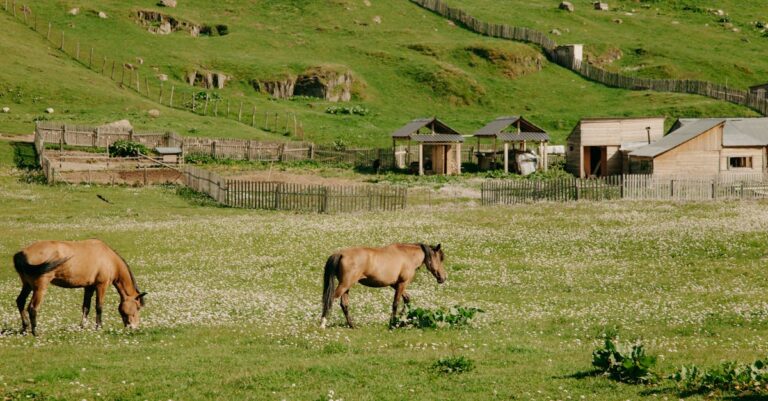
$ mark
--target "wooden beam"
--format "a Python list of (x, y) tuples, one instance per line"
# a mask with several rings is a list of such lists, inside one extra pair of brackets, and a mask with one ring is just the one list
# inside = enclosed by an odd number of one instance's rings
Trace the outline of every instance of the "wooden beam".
[(419, 145), (419, 174), (420, 176), (424, 175), (423, 156), (423, 143), (420, 142)]
[(457, 171), (457, 175), (460, 175), (461, 173), (461, 144), (460, 142), (456, 144), (457, 148), (456, 153)]
[(505, 141), (504, 144), (504, 170), (505, 174), (509, 174), (509, 142)]

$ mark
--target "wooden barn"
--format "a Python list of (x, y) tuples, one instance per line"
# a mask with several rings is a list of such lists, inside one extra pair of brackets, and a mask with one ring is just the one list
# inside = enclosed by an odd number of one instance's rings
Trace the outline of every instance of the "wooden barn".
[[(499, 117), (473, 134), (477, 141), (478, 157), (478, 164), (481, 169), (492, 169), (496, 165), (497, 157), (503, 161), (502, 165), (505, 173), (510, 172), (510, 150), (513, 155), (520, 152), (531, 152), (535, 151), (538, 169), (546, 171), (547, 167), (547, 146), (550, 138), (548, 134), (541, 128), (520, 116)], [(488, 152), (481, 152), (481, 142), (491, 142), (493, 148)]]
[(768, 118), (710, 118), (708, 119), (679, 119), (666, 136), (650, 145), (639, 148), (630, 153), (630, 173), (650, 173), (663, 176), (714, 176), (727, 172), (763, 172), (768, 166)]
[[(415, 119), (392, 134), (393, 146), (396, 152), (398, 144), (406, 144), (405, 150), (409, 152), (413, 143), (417, 144), (418, 161), (414, 161), (409, 167), (420, 175), (456, 175), (461, 174), (461, 145), (465, 139), (459, 133), (436, 118)], [(411, 156), (406, 159), (411, 161)]]
[(662, 138), (664, 134), (664, 117), (644, 117), (642, 118), (598, 118), (582, 119), (574, 128), (567, 139), (566, 150), (566, 169), (573, 174), (582, 178), (593, 177), (601, 177), (625, 173), (629, 167), (628, 153), (636, 148), (647, 145)]

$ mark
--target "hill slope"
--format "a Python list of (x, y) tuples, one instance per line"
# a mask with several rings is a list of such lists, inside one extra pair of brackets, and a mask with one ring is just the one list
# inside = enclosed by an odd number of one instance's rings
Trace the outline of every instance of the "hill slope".
[[(123, 1), (79, 1), (80, 14), (71, 16), (62, 2), (45, 1), (35, 4), (35, 14), (65, 30), (70, 46), (80, 40), (83, 49), (93, 46), (99, 55), (135, 64), (143, 74), (165, 73), (178, 88), (190, 70), (221, 71), (233, 77), (224, 89), (215, 91), (227, 99), (255, 104), (258, 111), (296, 112), (310, 140), (325, 142), (340, 138), (354, 144), (386, 145), (390, 132), (412, 118), (435, 114), (469, 134), (496, 116), (522, 113), (552, 132), (556, 142), (561, 142), (579, 118), (587, 116), (665, 115), (670, 117), (713, 115), (754, 115), (745, 108), (696, 96), (629, 91), (607, 88), (582, 78), (543, 59), (536, 48), (522, 44), (482, 37), (455, 26), (405, 0), (389, 3), (352, 0), (294, 1), (263, 0), (244, 4), (236, 1), (210, 2), (194, 0), (180, 2), (177, 9), (162, 9), (149, 0), (127, 5)], [(195, 135), (263, 137), (260, 131), (219, 118), (207, 118), (165, 109), (161, 117), (148, 122), (145, 111), (159, 106), (66, 59), (30, 30), (2, 15), (3, 25), (8, 27), (5, 40), (0, 41), (0, 52), (12, 55), (9, 68), (0, 65), (0, 102), (19, 110), (9, 115), (0, 114), (0, 131), (30, 131), (32, 121), (48, 105), (62, 111), (55, 119), (98, 122), (125, 117)], [(275, 100), (254, 88), (253, 81), (262, 82), (315, 69), (350, 71), (355, 80), (352, 104), (367, 107), (371, 112), (365, 116), (327, 115), (325, 109), (333, 103), (314, 99)], [(137, 10), (153, 10), (199, 24), (226, 24), (229, 35), (214, 37), (193, 37), (182, 31), (165, 36), (153, 34), (137, 22)], [(17, 105), (13, 93), (18, 87), (25, 95)], [(98, 18), (96, 11), (107, 12), (108, 19)]]

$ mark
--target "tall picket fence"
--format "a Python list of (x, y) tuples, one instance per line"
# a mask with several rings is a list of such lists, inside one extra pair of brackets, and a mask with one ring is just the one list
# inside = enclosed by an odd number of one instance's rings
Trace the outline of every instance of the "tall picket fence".
[(665, 176), (643, 175), (624, 175), (590, 179), (569, 178), (546, 180), (529, 180), (525, 179), (500, 181), (496, 180), (483, 182), (481, 190), (482, 204), (519, 204), (543, 201), (560, 202), (587, 200), (595, 201), (620, 199), (635, 200), (709, 201), (715, 200), (756, 199), (768, 198), (768, 175), (760, 173), (744, 173), (722, 174), (715, 177)]

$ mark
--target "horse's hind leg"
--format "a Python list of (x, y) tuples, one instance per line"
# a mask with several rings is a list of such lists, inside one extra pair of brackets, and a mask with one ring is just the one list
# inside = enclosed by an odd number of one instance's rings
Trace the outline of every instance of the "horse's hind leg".
[(27, 299), (29, 295), (32, 291), (32, 287), (24, 282), (20, 293), (16, 300), (16, 304), (20, 314), (22, 322), (22, 326), (21, 333), (25, 333), (30, 324), (29, 320), (29, 316), (25, 308)]
[(31, 325), (31, 330), (32, 334), (36, 336), (37, 316), (44, 297), (47, 290), (47, 283), (39, 286), (33, 291), (32, 299), (28, 307), (28, 312)]
[(350, 327), (350, 328), (354, 328), (354, 325), (351, 319), (349, 312), (349, 290), (347, 290), (341, 297), (340, 305), (343, 312), (345, 316), (347, 322)]
[(84, 290), (84, 294), (82, 310), (82, 316), (81, 327), (84, 328), (87, 323), (87, 319), (90, 310), (92, 298), (95, 291), (95, 287), (86, 287)]

